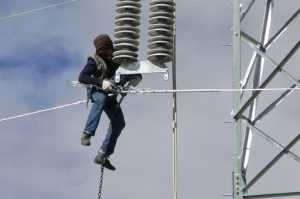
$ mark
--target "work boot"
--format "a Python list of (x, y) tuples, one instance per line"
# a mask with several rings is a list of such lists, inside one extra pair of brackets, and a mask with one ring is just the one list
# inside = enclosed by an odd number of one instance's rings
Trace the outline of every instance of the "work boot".
[(81, 144), (84, 146), (89, 146), (90, 145), (90, 141), (91, 135), (88, 134), (84, 132), (81, 138)]
[(99, 154), (95, 157), (94, 162), (94, 163), (99, 164), (106, 168), (110, 170), (115, 170), (116, 168), (112, 165), (108, 159), (108, 157), (103, 153), (97, 153)]

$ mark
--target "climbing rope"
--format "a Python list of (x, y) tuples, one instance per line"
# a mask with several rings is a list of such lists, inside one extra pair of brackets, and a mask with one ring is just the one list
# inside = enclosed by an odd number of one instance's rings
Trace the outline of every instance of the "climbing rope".
[(101, 199), (102, 189), (103, 182), (104, 168), (105, 167), (101, 166), (100, 178), (99, 189), (98, 195), (98, 199)]

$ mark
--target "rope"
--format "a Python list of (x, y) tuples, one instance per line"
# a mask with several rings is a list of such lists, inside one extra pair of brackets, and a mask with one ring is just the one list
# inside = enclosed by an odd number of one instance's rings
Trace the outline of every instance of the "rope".
[(24, 117), (30, 116), (32, 115), (41, 113), (50, 111), (58, 109), (66, 108), (67, 107), (76, 105), (84, 103), (86, 103), (86, 100), (81, 100), (83, 101), (79, 101), (72, 103), (58, 106), (46, 109), (44, 109), (36, 111), (23, 114), (18, 115), (5, 118), (1, 119), (0, 118), (0, 122), (1, 122), (13, 119)]
[(98, 199), (101, 199), (102, 190), (103, 182), (104, 168), (105, 167), (101, 166), (100, 178), (99, 189), (98, 195)]
[(51, 8), (58, 6), (59, 6), (70, 3), (76, 2), (78, 0), (71, 0), (69, 1), (68, 1), (52, 5), (43, 7), (36, 9), (32, 10), (19, 13), (11, 15), (5, 17), (1, 17), (0, 20), (2, 20), (18, 16), (34, 12), (46, 9)]

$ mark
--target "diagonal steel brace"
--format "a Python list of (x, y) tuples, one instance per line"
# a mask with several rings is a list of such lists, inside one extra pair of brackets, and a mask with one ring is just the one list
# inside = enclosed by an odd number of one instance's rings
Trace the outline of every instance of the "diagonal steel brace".
[(281, 159), (284, 155), (288, 151), (298, 142), (300, 138), (300, 134), (298, 134), (281, 152), (267, 165), (247, 184), (245, 186), (243, 189), (244, 193), (245, 192), (261, 178), (276, 162)]

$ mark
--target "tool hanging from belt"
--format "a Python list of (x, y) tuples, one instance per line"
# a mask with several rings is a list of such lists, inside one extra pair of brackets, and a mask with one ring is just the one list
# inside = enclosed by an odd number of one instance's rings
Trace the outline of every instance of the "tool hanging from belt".
[[(116, 96), (119, 94), (122, 96), (118, 104), (119, 105), (127, 94), (128, 93), (122, 93), (122, 91), (128, 91), (130, 88), (130, 83), (128, 82), (124, 83), (123, 83), (116, 85), (114, 85), (113, 90), (111, 92), (107, 93), (109, 97)], [(98, 90), (102, 90), (103, 89), (95, 85), (91, 85), (83, 84), (79, 82), (73, 81), (69, 82), (73, 85), (78, 85), (85, 86), (87, 91), (87, 99), (86, 104), (88, 108), (88, 103), (90, 100), (93, 104), (92, 94), (92, 90), (94, 89)]]

